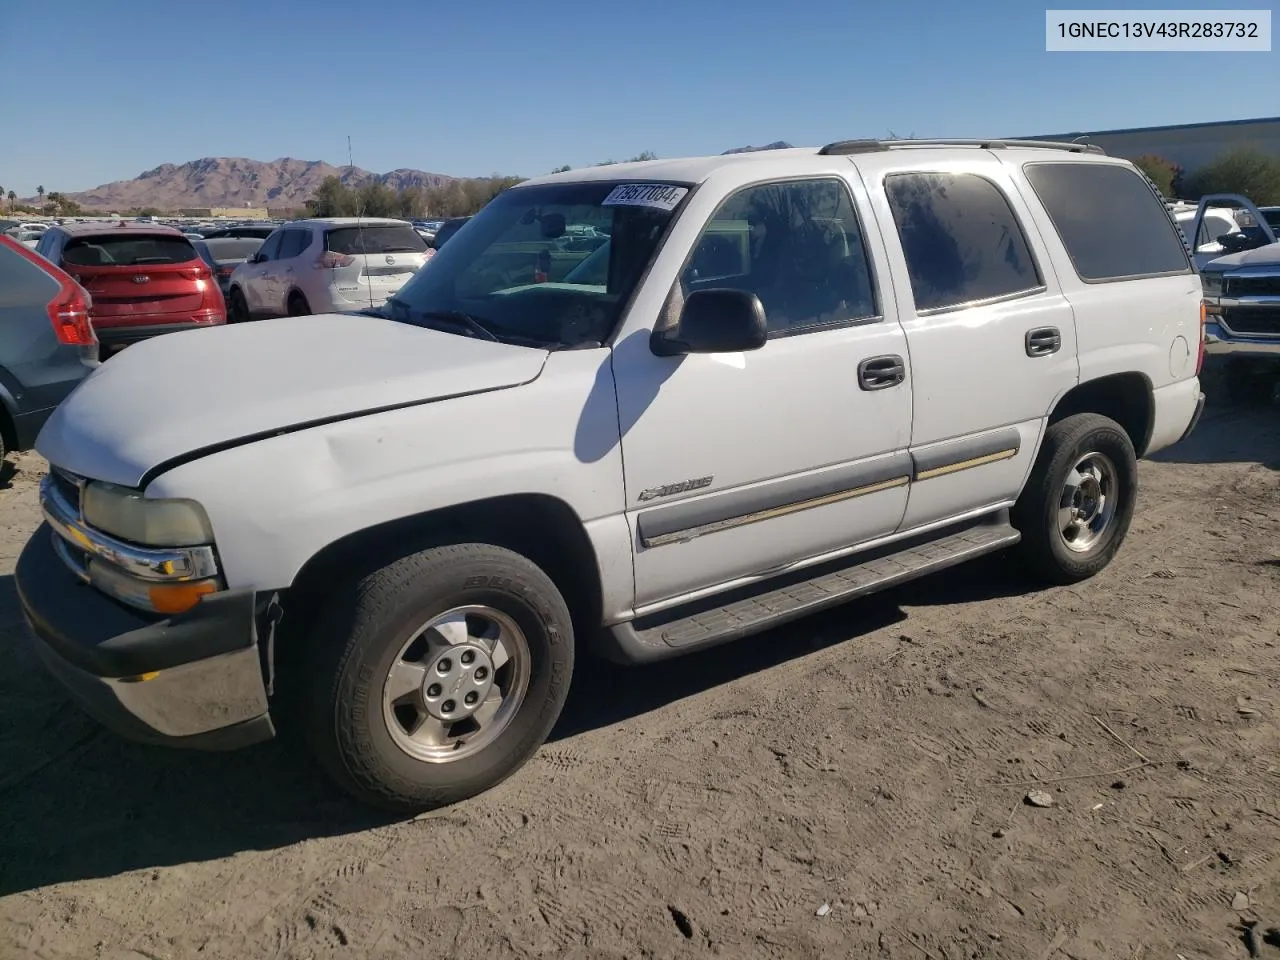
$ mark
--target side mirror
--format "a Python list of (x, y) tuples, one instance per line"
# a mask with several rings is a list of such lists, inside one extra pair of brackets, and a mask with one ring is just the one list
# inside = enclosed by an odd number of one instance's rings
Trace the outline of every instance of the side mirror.
[(556, 239), (565, 235), (567, 225), (565, 215), (556, 213), (542, 215), (540, 219), (540, 234), (545, 239)]
[(704, 289), (690, 294), (684, 303), (676, 329), (663, 333), (655, 331), (651, 338), (651, 348), (658, 356), (674, 356), (686, 354), (736, 353), (760, 349), (767, 341), (767, 327), (764, 309), (757, 295), (745, 291), (730, 289)]
[(248, 257), (247, 263), (252, 264), (256, 264), (261, 262), (261, 257), (260, 253), (255, 252)]
[(1266, 244), (1265, 238), (1261, 236), (1253, 236), (1241, 231), (1220, 235), (1218, 241), (1226, 253), (1237, 253), (1257, 248)]

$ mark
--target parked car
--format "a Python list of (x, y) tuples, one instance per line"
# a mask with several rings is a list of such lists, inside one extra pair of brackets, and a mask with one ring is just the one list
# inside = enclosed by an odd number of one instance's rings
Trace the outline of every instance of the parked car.
[(66, 273), (10, 237), (0, 235), (0, 460), (9, 452), (29, 449), (54, 408), (98, 365), (98, 343), (89, 320), (89, 298), (85, 291)]
[[(847, 141), (828, 146), (590, 168), (531, 180), (499, 194), (386, 304), (386, 317), (327, 315), (157, 339), (112, 361), (119, 369), (89, 381), (51, 417), (38, 446), (51, 465), (40, 491), (48, 522), (26, 545), (15, 569), (18, 592), (45, 663), (92, 712), (127, 736), (184, 746), (233, 747), (270, 737), (281, 714), (295, 720), (336, 782), (366, 802), (407, 811), (452, 803), (491, 787), (518, 769), (547, 737), (568, 695), (576, 657), (593, 650), (632, 664), (698, 651), (995, 551), (1017, 550), (1020, 568), (1050, 583), (1079, 583), (1102, 572), (1122, 546), (1137, 504), (1137, 460), (1184, 438), (1200, 416), (1201, 281), (1158, 194), (1132, 164), (1077, 143)], [(605, 283), (536, 282), (569, 222), (594, 224), (610, 235)], [(165, 403), (172, 395), (219, 398), (215, 405)]]
[(467, 216), (451, 218), (445, 221), (436, 231), (431, 244), (434, 249), (438, 250), (462, 228), (472, 217)]
[(46, 232), (35, 250), (76, 278), (92, 297), (91, 318), (105, 357), (133, 343), (161, 334), (223, 324), (226, 320), (226, 304), (210, 267), (201, 259), (191, 241), (174, 228), (147, 222), (109, 221), (57, 225)]
[(230, 279), (237, 267), (246, 261), (260, 249), (264, 241), (256, 238), (227, 238), (200, 239), (193, 244), (201, 257), (212, 268), (220, 288), (225, 297), (229, 295)]
[(253, 238), (265, 240), (280, 226), (274, 222), (266, 224), (258, 224), (236, 225), (213, 229), (203, 234), (205, 239), (239, 238)]
[(267, 239), (257, 253), (236, 269), (229, 281), (228, 304), (232, 322), (276, 316), (349, 311), (381, 307), (426, 261), (427, 245), (407, 221), (378, 218), (323, 218), (294, 221), (284, 225)]

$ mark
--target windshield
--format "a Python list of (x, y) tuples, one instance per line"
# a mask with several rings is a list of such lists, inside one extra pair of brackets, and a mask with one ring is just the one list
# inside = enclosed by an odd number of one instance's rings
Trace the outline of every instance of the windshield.
[(498, 195), (390, 300), (384, 313), (392, 319), (517, 342), (570, 347), (602, 344), (612, 334), (632, 293), (647, 268), (688, 188), (681, 185), (580, 182), (512, 188)]

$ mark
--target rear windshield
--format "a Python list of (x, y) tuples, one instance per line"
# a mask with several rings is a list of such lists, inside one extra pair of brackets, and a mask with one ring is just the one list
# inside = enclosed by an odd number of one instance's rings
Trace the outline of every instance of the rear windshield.
[(115, 235), (104, 234), (73, 239), (68, 242), (61, 257), (65, 264), (80, 266), (124, 266), (173, 264), (189, 262), (197, 258), (197, 253), (190, 240), (184, 237), (165, 234), (145, 234), (132, 233)]
[(379, 225), (346, 227), (331, 229), (326, 234), (325, 249), (340, 254), (381, 254), (403, 252), (423, 252), (428, 248), (421, 236), (409, 224), (399, 225)]
[(263, 240), (258, 238), (216, 238), (204, 241), (214, 259), (218, 261), (239, 260), (245, 260), (263, 246)]

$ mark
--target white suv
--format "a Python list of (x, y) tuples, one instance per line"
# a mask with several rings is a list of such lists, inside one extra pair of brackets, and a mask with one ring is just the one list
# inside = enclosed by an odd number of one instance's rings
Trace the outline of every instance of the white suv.
[[(89, 710), (129, 737), (190, 747), (235, 747), (271, 736), (280, 717), (295, 720), (335, 779), (362, 799), (401, 810), (448, 804), (488, 788), (516, 770), (549, 734), (574, 680), (574, 658), (592, 650), (635, 664), (707, 648), (994, 551), (1017, 550), (1027, 573), (1060, 585), (1099, 575), (1121, 547), (1138, 503), (1138, 458), (1180, 441), (1200, 415), (1201, 282), (1160, 196), (1131, 164), (1069, 143), (854, 141), (809, 148), (588, 168), (529, 181), (497, 195), (391, 301), (382, 320), (336, 314), (159, 337), (127, 350), (84, 381), (50, 418), (36, 445), (52, 466), (40, 493), (47, 523), (23, 549), (14, 579), (43, 660)], [(218, 396), (203, 408), (155, 402), (176, 395)], [(590, 224), (597, 236), (569, 238), (570, 224)]]
[(228, 293), (228, 319), (231, 323), (266, 317), (352, 311), (381, 307), (426, 261), (432, 252), (409, 222), (391, 219), (367, 218), (325, 218), (287, 222), (269, 236), (256, 255), (237, 268), (230, 279)]

